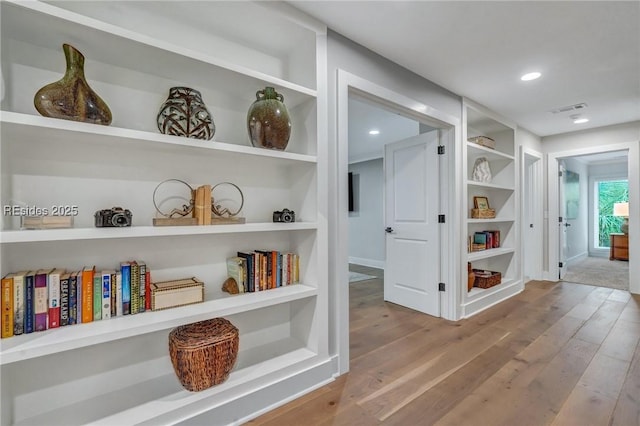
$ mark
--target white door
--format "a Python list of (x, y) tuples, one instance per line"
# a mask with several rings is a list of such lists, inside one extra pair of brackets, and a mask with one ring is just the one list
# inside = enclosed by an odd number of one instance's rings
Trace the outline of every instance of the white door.
[(439, 156), (437, 152), (440, 131), (434, 131), (386, 145), (384, 154), (385, 188), (386, 257), (384, 275), (384, 300), (391, 302), (434, 316), (440, 316), (440, 298), (438, 286), (440, 278), (440, 227), (438, 223), (439, 207)]
[(523, 251), (522, 257), (523, 262), (525, 282), (532, 279), (537, 280), (542, 279), (542, 272), (543, 268), (542, 263), (543, 254), (542, 241), (542, 200), (543, 196), (542, 191), (542, 158), (525, 153), (523, 157), (524, 167), (524, 186), (523, 205), (524, 224), (523, 241), (526, 242), (522, 245)]
[(560, 176), (558, 180), (559, 186), (558, 190), (559, 198), (559, 216), (558, 220), (559, 232), (559, 280), (562, 280), (567, 268), (567, 253), (568, 249), (567, 242), (567, 227), (571, 225), (567, 221), (565, 191), (565, 181), (566, 171), (564, 166), (561, 162), (559, 165), (559, 170)]

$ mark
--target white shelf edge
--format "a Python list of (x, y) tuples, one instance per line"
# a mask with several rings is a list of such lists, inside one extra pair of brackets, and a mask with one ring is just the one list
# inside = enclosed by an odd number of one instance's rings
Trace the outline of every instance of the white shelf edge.
[(467, 301), (490, 295), (491, 294), (501, 290), (506, 287), (512, 284), (517, 281), (514, 279), (507, 278), (502, 280), (502, 282), (498, 285), (491, 287), (487, 289), (483, 289), (478, 287), (473, 287), (472, 290), (467, 293)]
[(69, 326), (7, 338), (0, 341), (0, 366), (16, 362), (130, 337), (170, 328), (189, 323), (221, 316), (226, 316), (316, 296), (318, 292), (317, 288), (302, 284), (293, 284), (289, 286), (254, 293), (248, 293), (211, 300), (201, 303), (182, 307), (119, 317), (107, 320)]
[(480, 251), (468, 253), (467, 258), (468, 261), (475, 261), (485, 259), (515, 252), (515, 248), (496, 248)]
[(468, 218), (467, 221), (468, 224), (483, 223), (499, 223), (514, 222), (515, 220), (516, 219), (509, 217), (511, 218), (496, 218), (484, 219)]
[(513, 191), (516, 189), (512, 186), (509, 186), (490, 183), (480, 182), (475, 181), (471, 180), (467, 180), (467, 185), (469, 186), (473, 186), (486, 188), (499, 189)]
[[(72, 133), (96, 135), (121, 140), (126, 139), (134, 141), (157, 143), (176, 146), (182, 149), (195, 149), (227, 152), (248, 155), (311, 163), (317, 163), (316, 156), (252, 147), (252, 146), (213, 141), (196, 140), (188, 138), (157, 133), (110, 126), (105, 126), (87, 123), (51, 118), (2, 110), (0, 114), (0, 124), (20, 126), (31, 128), (39, 128), (50, 131), (54, 130)], [(91, 137), (82, 143), (92, 142)]]
[(474, 149), (475, 150), (479, 151), (484, 152), (493, 156), (505, 158), (504, 159), (512, 160), (516, 159), (512, 155), (501, 152), (475, 143), (467, 141), (467, 146)]
[(252, 69), (225, 61), (200, 52), (185, 48), (163, 41), (111, 24), (51, 5), (37, 1), (3, 0), (8, 3), (69, 22), (75, 25), (79, 25), (152, 47), (184, 57), (192, 59), (252, 78), (313, 97), (317, 97), (317, 90), (305, 87)]
[(137, 226), (117, 228), (81, 228), (34, 230), (9, 230), (0, 232), (0, 244), (61, 241), (98, 240), (120, 238), (137, 238), (179, 236), (225, 234), (240, 233), (292, 231), (317, 229), (317, 222), (296, 222), (294, 223), (254, 223), (199, 226)]

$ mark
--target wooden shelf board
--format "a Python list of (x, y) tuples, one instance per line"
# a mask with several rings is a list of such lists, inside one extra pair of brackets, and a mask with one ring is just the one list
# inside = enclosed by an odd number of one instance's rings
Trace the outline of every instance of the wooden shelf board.
[(124, 238), (138, 238), (197, 235), (227, 234), (263, 232), (312, 230), (317, 229), (317, 222), (273, 223), (264, 223), (229, 224), (202, 226), (137, 226), (117, 228), (82, 228), (35, 230), (12, 230), (0, 232), (0, 244), (54, 241), (96, 240)]
[(3, 141), (18, 141), (22, 143), (41, 139), (44, 132), (52, 143), (56, 140), (74, 141), (81, 145), (94, 144), (98, 145), (111, 144), (115, 146), (137, 144), (142, 148), (158, 148), (173, 149), (177, 151), (198, 150), (203, 155), (210, 155), (218, 158), (222, 155), (248, 157), (252, 156), (276, 160), (291, 163), (299, 162), (313, 164), (317, 163), (317, 156), (252, 147), (247, 144), (238, 144), (213, 141), (207, 141), (137, 130), (57, 119), (7, 111), (0, 111), (0, 122)]
[(175, 327), (181, 325), (220, 316), (225, 316), (316, 296), (318, 292), (316, 288), (301, 283), (261, 292), (229, 296), (188, 306), (119, 317), (106, 320), (58, 328), (41, 332), (26, 334), (0, 340), (0, 366), (29, 359), (84, 347)]
[(488, 161), (499, 160), (514, 160), (514, 157), (511, 155), (471, 142), (467, 142), (467, 149), (469, 155), (481, 155), (487, 157)]
[(467, 294), (467, 300), (475, 299), (481, 297), (487, 296), (504, 288), (515, 282), (515, 279), (503, 278), (502, 282), (497, 285), (487, 289), (483, 289), (478, 287), (473, 287)]
[(489, 258), (503, 255), (512, 253), (516, 252), (514, 248), (506, 248), (500, 247), (502, 248), (497, 248), (480, 251), (468, 253), (467, 260), (470, 262)]
[[(231, 97), (252, 102), (255, 98), (255, 90), (268, 86), (273, 86), (287, 99), (287, 105), (291, 108), (317, 96), (317, 91), (249, 68), (226, 61), (212, 55), (180, 46), (60, 8), (43, 2), (6, 0), (2, 2), (3, 25), (8, 27), (2, 31), (18, 40), (48, 49), (61, 50), (61, 40), (81, 48), (86, 52), (91, 52), (107, 63), (116, 63), (125, 68), (170, 79), (180, 75), (196, 87), (207, 87), (213, 85), (224, 88)], [(31, 30), (38, 27), (38, 31)]]
[(221, 405), (234, 396), (232, 390), (260, 379), (266, 375), (286, 370), (295, 371), (298, 364), (311, 361), (318, 356), (314, 352), (304, 347), (302, 343), (292, 338), (287, 338), (245, 350), (241, 350), (238, 356), (238, 362), (225, 382), (199, 392), (190, 392), (182, 388), (175, 374), (164, 374), (142, 383), (137, 383), (112, 392), (22, 420), (15, 425), (47, 424), (54, 418), (58, 424), (69, 424), (90, 423), (94, 425), (138, 424), (146, 422), (161, 423), (164, 416), (176, 417), (181, 413), (189, 410), (193, 404), (212, 406)]
[(503, 185), (491, 183), (480, 182), (469, 180), (468, 179), (467, 184), (468, 186), (472, 186), (485, 188), (498, 189), (512, 191), (516, 190), (513, 186), (507, 185)]

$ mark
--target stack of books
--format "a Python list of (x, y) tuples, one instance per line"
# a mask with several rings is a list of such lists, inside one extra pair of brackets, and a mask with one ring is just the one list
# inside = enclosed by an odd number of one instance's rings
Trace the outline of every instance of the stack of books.
[(111, 317), (136, 314), (150, 310), (150, 271), (144, 261), (128, 261), (121, 263), (118, 269), (96, 270), (95, 266), (86, 267), (79, 271), (68, 271), (64, 269), (54, 268), (12, 273), (2, 278), (0, 302), (2, 306), (1, 329), (1, 337), (4, 338), (77, 324), (109, 319)]
[(238, 252), (236, 256), (227, 259), (227, 268), (228, 276), (234, 279), (238, 285), (239, 293), (250, 292), (255, 292), (267, 290), (285, 286), (299, 282), (300, 259), (298, 255), (294, 253), (283, 253), (273, 250), (255, 250), (251, 252)]

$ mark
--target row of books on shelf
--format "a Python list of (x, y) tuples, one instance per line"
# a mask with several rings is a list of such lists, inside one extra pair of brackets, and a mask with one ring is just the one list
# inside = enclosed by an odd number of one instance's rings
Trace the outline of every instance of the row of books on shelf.
[(468, 252), (473, 252), (496, 248), (499, 248), (501, 243), (500, 234), (500, 230), (487, 230), (485, 231), (480, 231), (476, 232), (468, 237)]
[(262, 291), (277, 288), (299, 282), (300, 259), (298, 254), (292, 253), (283, 253), (273, 250), (255, 250), (252, 252), (238, 252), (236, 256), (227, 259), (227, 270), (228, 276), (234, 279), (238, 285), (238, 289), (240, 293)]
[(121, 262), (118, 269), (96, 270), (95, 266), (86, 267), (79, 271), (68, 271), (58, 268), (12, 273), (3, 277), (1, 283), (1, 298), (2, 312), (1, 337), (4, 338), (77, 324), (109, 319), (116, 316), (133, 315), (152, 309), (151, 284), (150, 272), (145, 262), (141, 261)]

